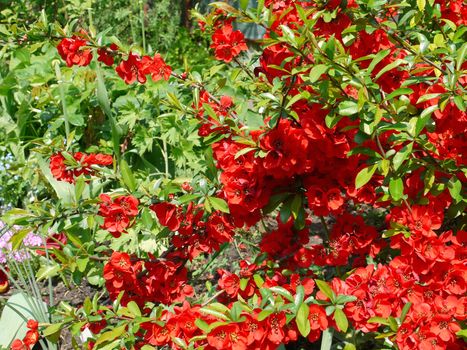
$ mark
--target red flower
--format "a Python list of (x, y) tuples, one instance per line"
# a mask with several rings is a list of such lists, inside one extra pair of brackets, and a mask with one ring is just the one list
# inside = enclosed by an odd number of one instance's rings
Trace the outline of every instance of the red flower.
[(29, 320), (28, 320), (27, 324), (27, 328), (31, 329), (32, 330), (38, 330), (38, 322), (35, 320), (31, 319)]
[(82, 174), (88, 175), (92, 175), (94, 171), (92, 168), (93, 165), (106, 166), (113, 164), (113, 159), (111, 155), (99, 154), (89, 154), (89, 155), (79, 152), (69, 156), (73, 157), (77, 164), (70, 164), (61, 153), (56, 153), (50, 157), (50, 165), (49, 165), (51, 172), (55, 179), (71, 183), (75, 183), (75, 178)]
[(247, 350), (247, 341), (246, 334), (240, 330), (239, 326), (234, 323), (230, 323), (232, 324), (222, 325), (213, 329), (208, 335), (207, 338), (208, 344), (216, 349), (221, 350), (229, 349), (236, 350)]
[(130, 226), (130, 222), (134, 217), (138, 215), (138, 206), (139, 202), (134, 196), (121, 196), (112, 201), (112, 199), (107, 194), (101, 194), (100, 196), (101, 202), (98, 214), (104, 217), (104, 223), (101, 227), (110, 232), (113, 236), (117, 238)]
[(243, 34), (239, 30), (233, 31), (232, 24), (226, 24), (215, 31), (212, 37), (213, 42), (211, 47), (215, 49), (215, 55), (216, 59), (225, 61), (227, 63), (231, 62), (233, 58), (239, 55), (239, 52), (249, 50), (245, 42)]
[(142, 70), (142, 65), (140, 57), (136, 54), (130, 52), (126, 61), (123, 59), (116, 69), (116, 71), (120, 77), (124, 80), (126, 84), (132, 84), (137, 80), (141, 83), (145, 83), (147, 79), (145, 75)]
[(9, 283), (7, 274), (2, 270), (0, 270), (0, 294), (3, 294), (9, 291), (10, 285)]
[(112, 44), (107, 48), (108, 47), (103, 47), (98, 49), (98, 61), (102, 62), (106, 65), (111, 67), (114, 63), (114, 51), (118, 51), (118, 47), (116, 44)]
[(179, 332), (179, 328), (178, 324), (175, 319), (171, 319), (162, 326), (156, 323), (151, 323), (147, 325), (143, 325), (143, 328), (148, 330), (145, 335), (145, 339), (149, 344), (159, 346), (167, 345), (171, 343), (173, 337), (177, 337)]
[(25, 344), (19, 339), (15, 339), (12, 343), (10, 349), (13, 350), (30, 350), (30, 348), (29, 346)]
[(150, 206), (150, 209), (154, 211), (161, 225), (168, 227), (172, 231), (176, 231), (180, 228), (181, 222), (181, 209), (174, 205), (170, 203), (166, 202), (162, 202), (160, 203), (154, 204)]
[(225, 270), (220, 270), (218, 271), (221, 276), (220, 280), (218, 281), (218, 285), (220, 289), (225, 291), (229, 296), (235, 298), (237, 295), (239, 291), (240, 287), (240, 281), (239, 277), (235, 274), (233, 274)]
[(319, 305), (311, 304), (309, 308), (309, 313), (308, 318), (310, 322), (310, 326), (312, 330), (326, 330), (328, 327), (328, 321), (327, 319), (325, 310), (320, 306)]
[(267, 323), (269, 328), (267, 337), (272, 343), (277, 344), (281, 343), (285, 336), (284, 329), (283, 329), (286, 323), (286, 318), (284, 312), (278, 312), (280, 313), (275, 313), (268, 317)]
[(153, 58), (146, 56), (142, 57), (141, 68), (143, 74), (150, 74), (154, 82), (162, 79), (167, 80), (169, 79), (172, 71), (171, 67), (165, 63), (160, 54), (156, 53)]
[(28, 331), (23, 339), (24, 344), (31, 346), (35, 345), (38, 342), (39, 338), (39, 334), (37, 330), (37, 329), (33, 330), (30, 330)]
[(90, 49), (81, 49), (82, 47), (87, 45), (87, 41), (76, 36), (72, 36), (72, 38), (65, 38), (61, 41), (57, 47), (57, 49), (61, 57), (65, 60), (68, 67), (75, 65), (82, 66), (87, 66), (92, 59), (92, 54)]

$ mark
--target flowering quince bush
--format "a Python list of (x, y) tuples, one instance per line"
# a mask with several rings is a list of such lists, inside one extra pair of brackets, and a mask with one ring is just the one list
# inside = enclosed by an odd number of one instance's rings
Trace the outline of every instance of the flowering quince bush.
[[(32, 229), (50, 232), (36, 251), (43, 261), (42, 278), (58, 275), (78, 283), (84, 278), (101, 289), (76, 308), (65, 302), (50, 308), (51, 322), (28, 322), (29, 335), (12, 343), (10, 349), (28, 349), (41, 338), (57, 344), (61, 332), (67, 328), (86, 349), (362, 349), (414, 349), (429, 350), (465, 348), (466, 266), (465, 188), (466, 172), (467, 5), (461, 0), (342, 0), (323, 1), (259, 0), (257, 8), (249, 8), (244, 0), (238, 10), (223, 2), (214, 2), (210, 14), (194, 13), (204, 33), (212, 38), (211, 50), (218, 64), (203, 72), (170, 66), (159, 53), (148, 55), (136, 48), (127, 48), (83, 30), (56, 39), (58, 55), (77, 75), (84, 69), (94, 72), (96, 101), (109, 121), (111, 139), (106, 150), (85, 152), (72, 143), (73, 133), (65, 117), (66, 142), (49, 147), (49, 164), (43, 170), (56, 193), (48, 212), (39, 206), (11, 210), (3, 219), (10, 225), (25, 227), (10, 238), (16, 248)], [(204, 168), (196, 168), (192, 178), (171, 177), (166, 163), (166, 173), (150, 173), (149, 164), (127, 162), (133, 146), (118, 125), (108, 81), (117, 77), (137, 91), (166, 83), (167, 94), (159, 96), (167, 115), (191, 122), (199, 137), (196, 151)], [(204, 286), (197, 282), (212, 262), (229, 246), (235, 247), (241, 259), (217, 271), (217, 277)], [(262, 40), (249, 44), (235, 23), (255, 23), (266, 31)]]

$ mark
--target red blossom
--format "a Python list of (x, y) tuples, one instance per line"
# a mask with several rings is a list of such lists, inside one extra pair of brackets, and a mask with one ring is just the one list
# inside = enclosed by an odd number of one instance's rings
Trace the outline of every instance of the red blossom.
[(238, 30), (233, 30), (232, 24), (225, 24), (215, 31), (212, 37), (213, 42), (211, 47), (215, 49), (215, 55), (216, 59), (221, 60), (227, 63), (231, 62), (235, 57), (239, 55), (241, 51), (245, 51), (249, 49), (246, 44), (244, 39), (244, 35)]
[(90, 49), (83, 49), (83, 47), (87, 46), (87, 41), (83, 39), (76, 36), (72, 36), (71, 38), (63, 38), (57, 47), (57, 49), (60, 55), (66, 62), (68, 67), (75, 65), (82, 66), (88, 66), (92, 59), (92, 54)]

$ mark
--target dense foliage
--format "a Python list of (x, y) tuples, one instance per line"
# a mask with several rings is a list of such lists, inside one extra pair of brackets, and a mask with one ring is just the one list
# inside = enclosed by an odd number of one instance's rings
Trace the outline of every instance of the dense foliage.
[[(462, 0), (334, 0), (328, 1), (260, 0), (256, 9), (241, 0), (237, 9), (224, 2), (214, 2), (209, 13), (192, 12), (204, 36), (209, 39), (212, 58), (202, 64), (193, 56), (182, 65), (157, 38), (152, 45), (123, 42), (105, 30), (95, 30), (92, 20), (72, 23), (63, 28), (47, 21), (46, 13), (35, 25), (20, 27), (8, 22), (1, 31), (9, 40), (1, 55), (9, 65), (1, 72), (2, 129), (5, 134), (3, 166), (9, 170), (2, 184), (21, 184), (16, 193), (28, 194), (3, 215), (0, 288), (14, 287), (28, 293), (28, 282), (34, 286), (25, 298), (32, 315), (8, 346), (12, 349), (29, 349), (38, 342), (50, 350), (60, 345), (62, 333), (71, 332), (73, 348), (104, 349), (366, 349), (464, 349), (466, 293), (466, 161), (467, 7)], [(96, 291), (79, 305), (53, 299), (53, 285), (60, 279), (68, 285), (91, 284)], [(241, 23), (251, 23), (265, 30), (262, 40), (250, 43), (236, 26)], [(43, 303), (39, 286), (48, 279), (50, 297)], [(2, 199), (16, 198), (3, 189)]]

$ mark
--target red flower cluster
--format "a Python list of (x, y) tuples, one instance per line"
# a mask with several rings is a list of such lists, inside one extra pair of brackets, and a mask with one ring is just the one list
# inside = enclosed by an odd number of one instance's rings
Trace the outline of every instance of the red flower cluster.
[(121, 236), (121, 233), (125, 232), (130, 225), (132, 221), (138, 214), (138, 207), (139, 203), (138, 199), (130, 195), (128, 196), (120, 196), (113, 199), (107, 194), (101, 194), (100, 196), (101, 202), (99, 210), (99, 214), (104, 218), (103, 228), (110, 232), (113, 236), (117, 238)]
[(159, 54), (155, 54), (153, 58), (144, 55), (142, 59), (136, 54), (129, 52), (127, 60), (122, 60), (120, 64), (117, 66), (116, 71), (121, 78), (128, 84), (133, 84), (136, 80), (141, 83), (145, 83), (147, 79), (146, 75), (151, 75), (153, 81), (163, 80), (169, 80), (172, 71), (171, 67), (167, 65)]
[[(214, 133), (219, 134), (228, 133), (230, 128), (224, 124), (225, 119), (233, 106), (233, 102), (231, 96), (222, 96), (219, 101), (219, 103), (215, 102), (210, 99), (209, 95), (206, 91), (202, 91), (200, 95), (199, 102), (197, 109), (197, 117), (200, 121), (201, 125), (197, 133), (201, 136), (206, 137)], [(203, 107), (203, 104), (207, 104), (211, 107), (217, 118), (215, 119), (206, 113)]]
[(89, 48), (85, 48), (88, 44), (86, 40), (81, 38), (74, 35), (70, 38), (63, 38), (57, 47), (57, 49), (62, 59), (66, 61), (68, 68), (74, 65), (83, 66), (88, 66), (92, 59), (92, 53)]
[(142, 307), (147, 302), (169, 304), (182, 301), (187, 297), (192, 296), (194, 292), (191, 286), (187, 285), (187, 271), (181, 262), (175, 262), (177, 259), (172, 256), (168, 256), (166, 260), (149, 260), (143, 261), (139, 259), (133, 259), (128, 254), (120, 252), (113, 252), (110, 260), (104, 267), (104, 274), (105, 284), (112, 300), (115, 300), (122, 291), (124, 292), (121, 302), (124, 306), (130, 301), (134, 301)]
[(32, 320), (28, 320), (27, 325), (28, 330), (23, 340), (17, 339), (14, 340), (11, 345), (10, 349), (13, 350), (29, 350), (39, 341), (38, 323), (37, 321), (30, 319)]
[(231, 62), (232, 60), (239, 55), (241, 51), (247, 51), (248, 49), (247, 44), (246, 46), (244, 35), (238, 30), (234, 31), (231, 23), (225, 23), (225, 25), (220, 26), (214, 33), (212, 36), (212, 43), (211, 48), (215, 49), (215, 58), (223, 61), (227, 63)]
[[(201, 309), (199, 305), (190, 306), (185, 302), (182, 307), (175, 306), (172, 312), (165, 310), (157, 323), (146, 323), (141, 326), (145, 331), (144, 340), (141, 344), (150, 344), (156, 346), (167, 345), (174, 349), (180, 349), (179, 345), (173, 339), (178, 338), (188, 343), (193, 339), (197, 339), (194, 346), (212, 350), (237, 350), (260, 349), (275, 349), (281, 344), (286, 344), (297, 340), (299, 335), (297, 326), (295, 322), (287, 322), (286, 313), (282, 311), (272, 313), (265, 317), (260, 316), (261, 309), (256, 308), (248, 312), (242, 311), (239, 316), (240, 322), (229, 322)], [(323, 307), (312, 304), (309, 308), (309, 319), (311, 331), (308, 337), (309, 341), (315, 341), (320, 338), (321, 331), (327, 329), (329, 322)], [(278, 274), (272, 279), (267, 279), (265, 283), (268, 287), (280, 285), (294, 293), (299, 279), (297, 275), (292, 276), (290, 285), (285, 283), (288, 279)], [(309, 286), (305, 287), (305, 295), (311, 295), (314, 284), (310, 279), (311, 285), (305, 280)], [(226, 292), (235, 300), (237, 293), (231, 293), (227, 287)], [(210, 330), (199, 329), (199, 323), (205, 324)], [(227, 277), (222, 277), (224, 283), (233, 276), (239, 277), (231, 274)], [(253, 268), (250, 272), (242, 275), (243, 277), (252, 276)], [(254, 292), (259, 296), (258, 288), (254, 286)], [(202, 336), (205, 331), (207, 332), (207, 337)]]
[(50, 165), (49, 165), (51, 172), (55, 179), (71, 183), (75, 183), (75, 178), (83, 174), (86, 175), (91, 175), (95, 172), (92, 168), (93, 165), (104, 166), (108, 166), (113, 163), (113, 159), (111, 155), (99, 154), (86, 154), (79, 152), (69, 155), (77, 162), (74, 164), (69, 164), (68, 160), (60, 153), (53, 154), (50, 158)]
[[(141, 58), (137, 54), (130, 52), (126, 60), (122, 59), (119, 65), (115, 69), (118, 74), (127, 84), (131, 84), (137, 81), (144, 84), (147, 80), (146, 76), (151, 75), (153, 81), (168, 80), (172, 72), (171, 67), (165, 63), (160, 54), (156, 53), (154, 57), (144, 56)], [(58, 52), (65, 61), (69, 67), (74, 65), (83, 66), (88, 66), (92, 59), (92, 53), (91, 49), (80, 49), (88, 45), (87, 40), (74, 36), (71, 38), (63, 38), (57, 47)], [(117, 45), (112, 44), (107, 47), (104, 46), (97, 49), (98, 56), (98, 60), (108, 66), (113, 66), (115, 62), (115, 56), (122, 56)]]
[(211, 214), (206, 218), (203, 209), (190, 203), (185, 210), (181, 207), (167, 202), (163, 202), (154, 204), (150, 207), (156, 214), (160, 223), (176, 233), (172, 237), (172, 244), (176, 248), (183, 258), (193, 259), (202, 253), (209, 253), (219, 249), (221, 244), (231, 241), (234, 234), (233, 227), (228, 216), (218, 211)]
[(438, 235), (432, 231), (438, 229), (443, 218), (441, 212), (435, 212), (431, 206), (412, 207), (412, 211), (395, 209), (389, 220), (397, 220), (398, 224), (406, 226), (410, 231), (410, 235), (399, 234), (391, 237), (391, 248), (401, 250), (401, 255), (395, 258), (387, 265), (369, 266), (358, 268), (344, 281), (337, 279), (332, 280), (332, 287), (336, 294), (353, 295), (358, 299), (345, 305), (344, 311), (355, 328), (365, 332), (376, 331), (380, 325), (376, 322), (368, 323), (371, 317), (400, 317), (404, 306), (410, 302), (410, 308), (394, 339), (400, 350), (419, 349), (463, 349), (462, 341), (456, 338), (456, 332), (461, 329), (460, 323), (466, 320), (467, 299), (465, 295), (467, 288), (467, 274), (465, 270), (465, 261), (467, 232), (459, 231), (455, 236), (450, 230)]

